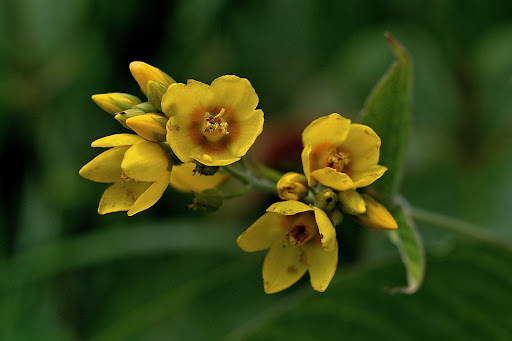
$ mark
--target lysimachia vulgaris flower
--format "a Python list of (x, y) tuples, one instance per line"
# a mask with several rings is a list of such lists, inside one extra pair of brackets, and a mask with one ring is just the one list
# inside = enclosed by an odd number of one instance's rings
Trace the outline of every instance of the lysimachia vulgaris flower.
[(225, 75), (216, 79), (209, 85), (190, 79), (187, 84), (175, 83), (170, 85), (162, 100), (162, 110), (169, 119), (167, 126), (167, 141), (175, 154), (182, 162), (192, 162), (197, 161), (208, 166), (224, 166), (238, 161), (248, 150), (262, 131), (264, 119), (263, 111), (256, 108), (259, 101), (257, 94), (248, 80), (231, 75)]
[(175, 189), (182, 192), (200, 193), (207, 190), (216, 188), (221, 184), (228, 179), (228, 175), (218, 172), (213, 175), (203, 175), (198, 172), (193, 172), (197, 166), (195, 163), (184, 163), (182, 164), (173, 166), (172, 172), (170, 178), (170, 185)]
[(265, 293), (274, 293), (285, 289), (297, 282), (308, 270), (312, 289), (322, 292), (326, 290), (336, 270), (338, 258), (338, 247), (335, 229), (326, 213), (319, 209), (298, 201), (289, 200), (271, 205), (263, 216), (238, 237), (237, 242), (240, 248), (247, 252), (259, 251), (269, 248), (264, 261), (262, 273)]
[(341, 191), (368, 186), (383, 175), (387, 168), (378, 164), (381, 141), (379, 137), (370, 127), (359, 124), (351, 124), (351, 121), (338, 114), (334, 113), (315, 120), (304, 130), (302, 136), (304, 147), (302, 154), (303, 171), (311, 187), (318, 182), (325, 186)]
[(96, 182), (107, 183), (113, 183), (103, 194), (98, 207), (98, 213), (103, 214), (121, 211), (126, 211), (131, 216), (152, 206), (160, 199), (169, 184), (172, 163), (164, 150), (158, 143), (148, 141), (137, 135), (131, 134), (117, 134), (98, 139), (91, 144), (92, 147), (99, 147), (110, 148), (97, 156), (83, 167), (79, 173), (82, 177)]

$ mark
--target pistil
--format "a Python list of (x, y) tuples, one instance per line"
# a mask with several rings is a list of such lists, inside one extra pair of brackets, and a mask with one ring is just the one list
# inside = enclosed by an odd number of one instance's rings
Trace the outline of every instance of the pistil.
[(223, 138), (224, 136), (229, 134), (228, 127), (228, 123), (223, 120), (223, 115), (226, 109), (222, 108), (219, 113), (214, 116), (207, 112), (205, 113), (203, 127), (202, 131), (203, 135), (208, 141), (212, 142), (216, 142)]

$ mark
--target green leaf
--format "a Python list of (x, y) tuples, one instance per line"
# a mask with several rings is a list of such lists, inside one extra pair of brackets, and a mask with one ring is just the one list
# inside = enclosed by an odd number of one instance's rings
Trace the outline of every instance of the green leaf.
[(393, 215), (398, 225), (398, 229), (393, 231), (389, 231), (388, 235), (392, 243), (395, 244), (399, 251), (407, 273), (407, 287), (397, 287), (390, 290), (390, 293), (402, 293), (413, 294), (420, 288), (425, 274), (425, 258), (423, 244), (420, 236), (416, 229), (414, 223), (406, 214), (403, 207), (399, 206), (393, 210)]
[(390, 34), (386, 33), (391, 49), (397, 59), (373, 90), (368, 98), (362, 113), (362, 123), (371, 127), (379, 136), (382, 142), (380, 153), (380, 164), (389, 167), (385, 174), (371, 186), (371, 191), (381, 200), (389, 204), (399, 189), (403, 160), (408, 137), (410, 117), (412, 74), (412, 67), (410, 58), (404, 49)]
[(413, 296), (390, 295), (376, 288), (376, 283), (384, 283), (400, 276), (396, 271), (396, 264), (387, 264), (360, 272), (347, 274), (338, 273), (325, 293), (320, 294), (309, 291), (296, 291), (287, 302), (276, 300), (274, 306), (232, 331), (227, 340), (307, 340), (311, 339), (320, 340), (340, 339), (359, 340), (476, 340), (484, 339), (505, 340), (512, 338), (512, 331), (510, 302), (512, 302), (512, 274), (509, 270), (512, 254), (478, 244), (460, 245), (441, 255), (429, 254), (429, 273), (421, 290)]

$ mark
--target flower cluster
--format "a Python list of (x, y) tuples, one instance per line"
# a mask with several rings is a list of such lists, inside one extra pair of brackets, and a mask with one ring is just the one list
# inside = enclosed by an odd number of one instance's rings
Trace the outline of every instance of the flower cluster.
[[(369, 195), (357, 190), (371, 184), (382, 176), (387, 168), (378, 164), (381, 139), (370, 127), (354, 123), (336, 113), (315, 120), (303, 131), (302, 174), (291, 172), (282, 175), (277, 183), (270, 181), (273, 177), (258, 173), (243, 163), (238, 162), (248, 151), (263, 130), (264, 112), (257, 108), (259, 101), (258, 96), (248, 80), (232, 75), (220, 76), (209, 85), (193, 80), (180, 84), (159, 69), (142, 62), (132, 62), (129, 69), (148, 101), (142, 102), (138, 97), (124, 93), (108, 93), (91, 96), (93, 100), (131, 132), (112, 135), (93, 141), (92, 147), (108, 148), (84, 166), (79, 172), (82, 177), (93, 181), (111, 184), (102, 195), (98, 209), (99, 215), (124, 210), (130, 216), (147, 209), (158, 201), (168, 187), (184, 192), (196, 193), (194, 202), (186, 207), (208, 211), (218, 209), (224, 199), (241, 195), (254, 186), (276, 192), (283, 201), (271, 205), (263, 215), (238, 237), (237, 242), (242, 251), (251, 252), (269, 249), (263, 264), (263, 279), (265, 292), (274, 293), (289, 288), (308, 271), (312, 288), (321, 292), (326, 290), (334, 275), (338, 262), (338, 247), (336, 228), (347, 214), (363, 225), (378, 229), (390, 230), (397, 229), (397, 224), (388, 210)], [(230, 193), (222, 192), (218, 187), (231, 176), (245, 184), (241, 191)]]

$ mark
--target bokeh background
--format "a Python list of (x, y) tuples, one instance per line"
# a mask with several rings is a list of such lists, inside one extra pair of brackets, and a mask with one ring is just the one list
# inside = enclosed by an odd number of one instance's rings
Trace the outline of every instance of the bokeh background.
[(381, 233), (348, 226), (338, 232), (342, 249), (339, 268), (329, 289), (322, 295), (310, 289), (307, 277), (282, 294), (264, 295), (260, 268), (265, 253), (247, 254), (237, 249), (235, 239), (277, 199), (254, 191), (240, 200), (225, 202), (223, 209), (209, 216), (198, 215), (183, 209), (193, 197), (170, 191), (152, 208), (129, 219), (123, 212), (99, 217), (95, 210), (105, 186), (79, 178), (78, 169), (100, 152), (89, 147), (94, 139), (123, 131), (120, 125), (91, 101), (91, 94), (120, 91), (143, 97), (128, 70), (129, 61), (140, 60), (159, 67), (181, 83), (191, 78), (208, 83), (222, 74), (235, 74), (250, 79), (257, 92), (266, 118), (264, 132), (253, 147), (251, 156), (281, 170), (300, 170), (300, 133), (311, 120), (336, 111), (356, 121), (368, 93), (394, 60), (382, 33), (389, 30), (409, 51), (414, 63), (414, 92), (410, 138), (401, 193), (412, 205), (468, 221), (502, 240), (511, 240), (512, 135), (512, 1), (369, 1), (268, 0), (257, 1), (199, 0), (164, 1), (21, 0), (0, 2), (0, 155), (2, 174), (0, 185), (0, 340), (254, 340), (373, 339), (399, 340), (470, 339), (511, 340), (512, 252), (417, 222), (428, 254), (425, 284), (415, 296), (389, 295), (383, 289), (405, 284), (405, 274), (398, 253)]

